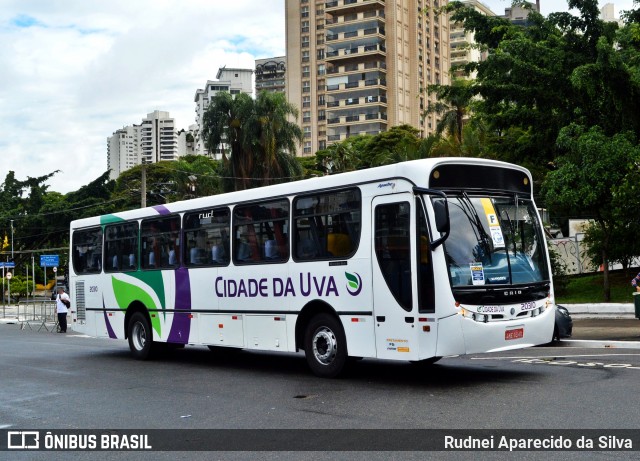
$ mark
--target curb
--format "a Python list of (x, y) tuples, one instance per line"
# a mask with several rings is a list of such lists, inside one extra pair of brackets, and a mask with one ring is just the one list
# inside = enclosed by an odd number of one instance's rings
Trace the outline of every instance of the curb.
[(596, 303), (574, 304), (555, 303), (565, 307), (569, 311), (571, 315), (580, 315), (600, 317), (604, 315), (616, 317), (626, 317), (635, 318), (635, 309), (633, 303)]

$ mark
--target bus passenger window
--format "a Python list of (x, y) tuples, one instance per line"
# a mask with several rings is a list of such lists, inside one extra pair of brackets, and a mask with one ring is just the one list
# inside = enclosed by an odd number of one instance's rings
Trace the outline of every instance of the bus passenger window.
[(174, 268), (180, 263), (180, 219), (178, 215), (158, 218), (148, 219), (143, 221), (141, 227), (141, 232), (143, 244), (143, 252), (147, 257), (142, 261), (144, 265), (142, 269), (151, 269)]
[(233, 212), (233, 232), (236, 238), (234, 253), (234, 261), (239, 264), (277, 263), (287, 261), (289, 257), (289, 201), (285, 198), (271, 201), (254, 203), (251, 204), (236, 206)]
[(361, 231), (361, 199), (360, 190), (355, 188), (331, 192), (299, 196), (294, 199), (293, 223), (294, 231), (295, 256), (298, 261), (314, 261), (318, 259), (332, 259), (347, 258), (353, 255), (359, 246)]
[(184, 239), (188, 243), (185, 250), (185, 265), (190, 267), (217, 266), (227, 265), (229, 261), (230, 211), (226, 208), (201, 210), (187, 213), (183, 217)]

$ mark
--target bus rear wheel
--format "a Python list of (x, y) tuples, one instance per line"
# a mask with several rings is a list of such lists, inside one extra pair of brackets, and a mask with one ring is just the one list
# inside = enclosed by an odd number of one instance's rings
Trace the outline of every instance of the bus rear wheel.
[(146, 316), (139, 312), (135, 312), (132, 316), (129, 322), (128, 329), (128, 340), (131, 354), (135, 359), (142, 360), (148, 360), (151, 356), (153, 346), (152, 333), (149, 321)]
[(346, 338), (342, 327), (339, 321), (333, 316), (322, 313), (313, 317), (307, 326), (305, 337), (305, 355), (309, 366), (312, 372), (317, 376), (327, 378), (332, 378), (337, 376), (344, 370), (347, 360), (347, 355)]

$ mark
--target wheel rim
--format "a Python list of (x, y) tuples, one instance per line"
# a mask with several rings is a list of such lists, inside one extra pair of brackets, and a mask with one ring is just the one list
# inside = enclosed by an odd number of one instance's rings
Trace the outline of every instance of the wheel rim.
[(143, 350), (145, 346), (146, 342), (146, 330), (141, 322), (136, 322), (133, 327), (132, 336), (133, 341), (134, 345), (137, 350)]
[(336, 337), (332, 330), (326, 327), (321, 327), (316, 332), (313, 338), (312, 344), (314, 357), (321, 365), (328, 365), (332, 363), (336, 357), (338, 345)]

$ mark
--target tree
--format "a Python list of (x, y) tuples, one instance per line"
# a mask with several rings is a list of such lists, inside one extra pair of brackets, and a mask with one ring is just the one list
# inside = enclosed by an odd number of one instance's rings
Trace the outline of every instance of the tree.
[(621, 49), (619, 43), (629, 44), (630, 40), (619, 42), (615, 23), (605, 23), (599, 19), (598, 1), (594, 0), (568, 0), (568, 6), (578, 11), (576, 15), (564, 12), (551, 14), (546, 18), (534, 11), (530, 12), (527, 27), (512, 24), (503, 19), (485, 16), (457, 2), (450, 4), (449, 9), (453, 12), (451, 20), (464, 23), (465, 30), (475, 32), (475, 39), (488, 54), (486, 61), (468, 64), (464, 70), (476, 73), (476, 79), (469, 90), (480, 98), (474, 104), (474, 116), (482, 119), (490, 132), (495, 133), (490, 147), (496, 157), (526, 165), (536, 165), (533, 170), (540, 173), (560, 154), (556, 142), (560, 129), (574, 122), (587, 126), (600, 126), (608, 136), (621, 131), (632, 130), (638, 135), (639, 120), (638, 75), (629, 65), (629, 55), (635, 52), (631, 45)]
[(282, 94), (262, 92), (255, 101), (248, 95), (243, 93), (233, 96), (225, 92), (219, 92), (213, 98), (203, 117), (202, 136), (210, 153), (219, 147), (222, 153), (224, 171), (230, 180), (225, 182), (224, 187), (228, 190), (242, 190), (262, 185), (299, 179), (303, 171), (293, 157), (296, 145), (302, 141), (302, 133), (300, 127), (287, 119), (298, 116), (296, 108), (288, 103)]
[(558, 146), (563, 155), (557, 158), (556, 163), (557, 169), (548, 173), (542, 192), (547, 205), (558, 211), (569, 213), (578, 213), (582, 216), (593, 219), (600, 244), (600, 260), (604, 266), (604, 284), (603, 289), (605, 302), (610, 300), (609, 267), (615, 236), (620, 234), (629, 223), (619, 220), (624, 216), (633, 216), (636, 207), (635, 200), (629, 202), (628, 195), (620, 195), (620, 190), (637, 187), (640, 161), (640, 147), (631, 133), (620, 133), (608, 137), (600, 127), (587, 128), (574, 124), (562, 129), (558, 138)]
[(463, 140), (463, 128), (469, 112), (469, 108), (473, 95), (471, 81), (464, 79), (454, 79), (451, 85), (442, 85), (436, 84), (428, 86), (428, 93), (435, 93), (436, 97), (436, 103), (429, 102), (424, 115), (434, 114), (438, 115), (439, 119), (436, 125), (436, 132), (439, 136), (446, 132), (460, 145)]
[(368, 135), (348, 138), (342, 141), (332, 144), (325, 149), (317, 152), (318, 163), (321, 165), (326, 174), (333, 174), (357, 170), (363, 152), (356, 147), (359, 143), (356, 142), (356, 138), (360, 138), (359, 141), (369, 139)]
[(249, 138), (253, 145), (252, 149), (256, 158), (257, 169), (253, 178), (262, 179), (262, 185), (266, 185), (300, 179), (302, 172), (299, 163), (295, 161), (296, 145), (301, 143), (303, 139), (302, 131), (298, 125), (290, 121), (289, 118), (297, 118), (298, 112), (294, 106), (286, 101), (284, 94), (263, 91), (258, 94), (253, 111), (248, 124)]

